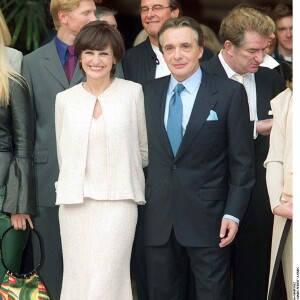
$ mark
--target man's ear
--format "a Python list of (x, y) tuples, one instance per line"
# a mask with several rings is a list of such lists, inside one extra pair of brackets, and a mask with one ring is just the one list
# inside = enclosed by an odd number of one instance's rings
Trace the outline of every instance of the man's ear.
[(201, 59), (203, 55), (204, 49), (203, 47), (199, 47), (200, 52), (199, 53), (198, 59), (200, 60)]
[(227, 40), (224, 43), (224, 48), (223, 52), (224, 50), (228, 55), (232, 57), (234, 53), (234, 47), (235, 47), (232, 43), (231, 41)]
[(58, 11), (58, 16), (60, 23), (65, 24), (67, 24), (68, 20), (68, 16), (67, 13), (66, 13), (62, 11)]
[(171, 18), (177, 18), (179, 15), (179, 9), (178, 8), (176, 9), (171, 11)]

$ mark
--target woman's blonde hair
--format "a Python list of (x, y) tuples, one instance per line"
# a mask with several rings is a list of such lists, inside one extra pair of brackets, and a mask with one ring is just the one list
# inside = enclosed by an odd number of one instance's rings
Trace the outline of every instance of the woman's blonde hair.
[[(22, 85), (26, 84), (25, 83), (25, 79), (18, 73), (14, 69), (9, 62), (7, 53), (6, 48), (7, 41), (10, 41), (10, 34), (7, 27), (5, 20), (0, 9), (0, 106), (8, 107), (9, 103), (10, 94), (9, 83), (9, 79), (17, 82)], [(9, 36), (9, 39), (6, 37)]]

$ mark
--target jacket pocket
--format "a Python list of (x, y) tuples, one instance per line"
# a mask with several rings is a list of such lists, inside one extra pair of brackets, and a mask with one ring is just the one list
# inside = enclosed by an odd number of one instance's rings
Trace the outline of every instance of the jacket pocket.
[(38, 150), (40, 151), (36, 151), (34, 155), (34, 163), (47, 163), (48, 161), (48, 150)]

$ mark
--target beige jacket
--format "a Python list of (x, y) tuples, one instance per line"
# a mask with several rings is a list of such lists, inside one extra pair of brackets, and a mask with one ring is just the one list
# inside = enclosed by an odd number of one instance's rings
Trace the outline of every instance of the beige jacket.
[[(272, 212), (275, 207), (279, 205), (283, 191), (288, 194), (293, 195), (292, 186), (292, 176), (293, 172), (292, 165), (292, 149), (293, 143), (292, 132), (292, 111), (293, 95), (291, 89), (286, 89), (271, 101), (271, 105), (274, 117), (273, 121), (273, 125), (270, 138), (270, 147), (268, 155), (264, 165), (267, 169), (267, 184)], [(269, 285), (269, 287), (272, 279), (274, 266), (283, 232), (287, 219), (276, 215), (274, 217), (272, 246)], [(287, 270), (288, 274), (292, 274), (292, 270), (290, 270), (290, 263), (289, 266), (283, 265), (284, 271)], [(292, 247), (291, 243), (292, 239), (288, 237), (288, 242), (285, 246), (285, 248)]]
[[(108, 180), (109, 184), (108, 191), (110, 200), (130, 199), (139, 204), (145, 204), (144, 194), (145, 184), (143, 169), (148, 163), (148, 152), (143, 93), (141, 85), (121, 79), (115, 78), (111, 85), (99, 96), (106, 131), (107, 157), (107, 168), (109, 176)], [(71, 88), (57, 94), (55, 108), (55, 121), (58, 161), (60, 170), (56, 188), (57, 197), (56, 204), (75, 204), (83, 202), (83, 189), (87, 155), (88, 139), (96, 97), (86, 91), (81, 83)]]

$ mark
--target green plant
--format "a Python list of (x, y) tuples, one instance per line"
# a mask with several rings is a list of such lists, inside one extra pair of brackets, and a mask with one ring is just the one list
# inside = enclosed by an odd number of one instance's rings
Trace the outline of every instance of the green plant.
[(40, 42), (48, 33), (48, 29), (46, 24), (45, 1), (46, 0), (0, 0), (2, 11), (6, 18), (7, 25), (12, 29), (12, 46), (21, 38), (25, 38), (26, 49), (29, 51), (38, 48)]

